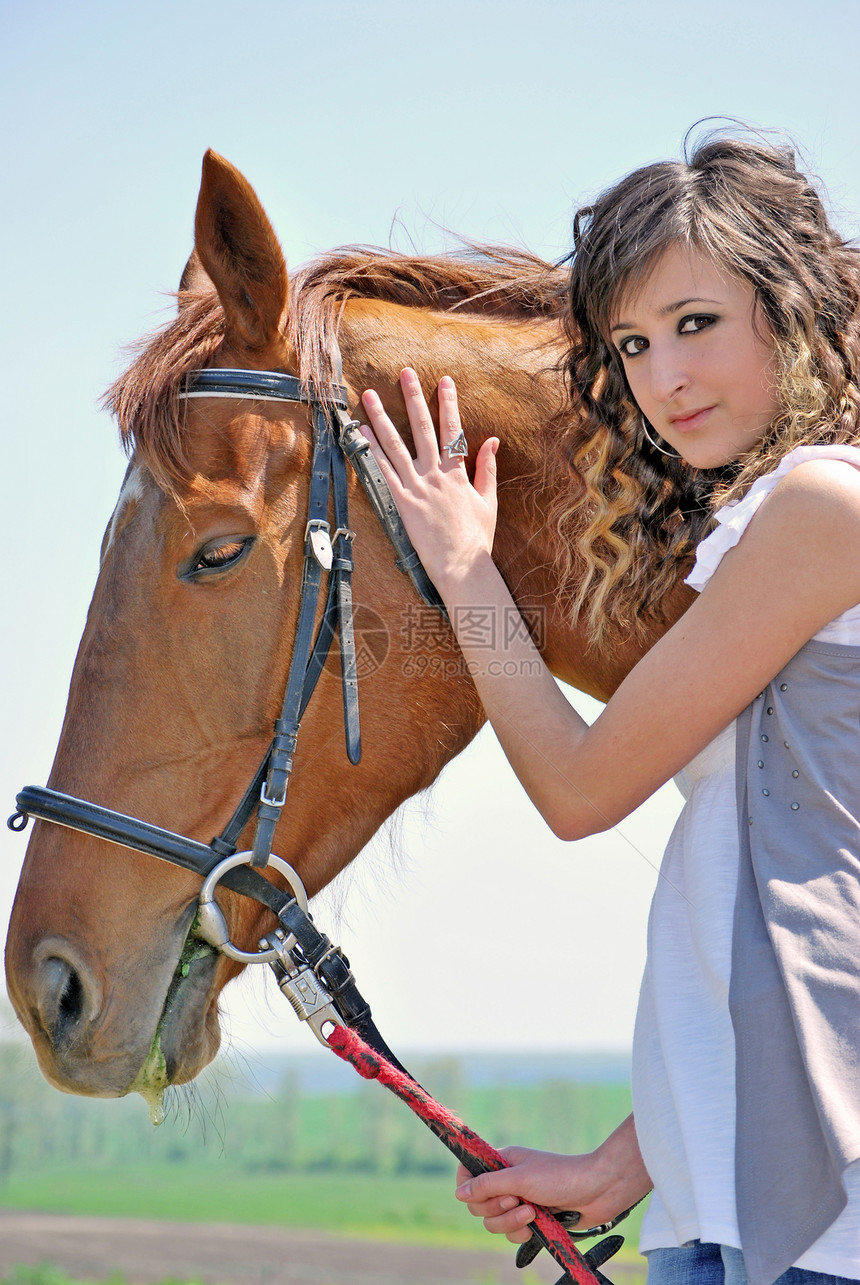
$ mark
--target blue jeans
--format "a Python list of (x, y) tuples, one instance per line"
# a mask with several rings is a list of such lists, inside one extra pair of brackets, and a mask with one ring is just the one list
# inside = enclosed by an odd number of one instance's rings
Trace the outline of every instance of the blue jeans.
[[(647, 1285), (747, 1285), (747, 1276), (741, 1251), (735, 1248), (696, 1241), (687, 1247), (658, 1249), (647, 1252), (648, 1268)], [(857, 1281), (801, 1268), (793, 1267), (779, 1277), (775, 1285), (857, 1285)]]

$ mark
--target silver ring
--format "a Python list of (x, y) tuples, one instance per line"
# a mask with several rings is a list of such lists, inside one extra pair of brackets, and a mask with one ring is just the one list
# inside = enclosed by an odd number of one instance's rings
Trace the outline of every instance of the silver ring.
[(464, 458), (468, 456), (469, 450), (467, 440), (463, 431), (461, 430), (457, 437), (445, 445), (444, 449), (449, 459), (460, 458)]
[[(249, 865), (252, 854), (249, 850), (225, 858), (207, 876), (200, 891), (194, 936), (206, 942), (229, 958), (241, 963), (265, 963), (279, 956), (278, 948), (263, 949), (255, 952), (243, 951), (236, 947), (230, 939), (225, 917), (214, 897), (216, 887), (225, 873), (241, 865)], [(286, 862), (272, 853), (267, 863), (283, 875), (301, 909), (307, 914), (308, 908), (308, 898), (302, 880), (294, 869)]]

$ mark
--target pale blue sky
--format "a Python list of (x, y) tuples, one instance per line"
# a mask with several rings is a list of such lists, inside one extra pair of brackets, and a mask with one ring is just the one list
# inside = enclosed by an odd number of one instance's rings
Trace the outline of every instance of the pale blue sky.
[[(256, 187), (294, 265), (316, 250), (347, 241), (387, 242), (394, 218), (396, 243), (436, 249), (444, 226), (475, 238), (517, 240), (550, 257), (566, 251), (573, 208), (630, 167), (678, 152), (686, 129), (700, 117), (721, 113), (788, 130), (802, 145), (847, 232), (860, 229), (860, 101), (857, 54), (860, 0), (679, 3), (674, 0), (439, 0), (435, 3), (262, 0), (143, 0), (133, 6), (89, 0), (0, 4), (0, 107), (4, 121), (4, 191), (0, 219), (5, 304), (0, 320), (6, 554), (2, 561), (4, 711), (0, 798), (10, 811), (18, 787), (45, 781), (59, 730), (70, 669), (95, 575), (99, 541), (125, 465), (97, 398), (122, 364), (121, 348), (160, 320), (187, 256), (202, 153), (212, 145), (240, 167)], [(677, 802), (671, 787), (623, 830), (570, 849), (552, 840), (516, 787), (488, 737), (484, 737), (436, 788), (433, 800), (408, 811), (396, 871), (384, 847), (362, 863), (337, 931), (333, 898), (321, 913), (328, 930), (340, 933), (383, 1027), (398, 1046), (622, 1046), (629, 1041), (654, 866)], [(242, 1045), (283, 1038), (290, 1047), (309, 1047), (283, 1004), (259, 1002), (259, 979), (232, 1003), (234, 1038)], [(8, 914), (25, 841), (3, 830), (0, 919)], [(408, 996), (400, 982), (407, 953), (415, 965), (415, 991)]]

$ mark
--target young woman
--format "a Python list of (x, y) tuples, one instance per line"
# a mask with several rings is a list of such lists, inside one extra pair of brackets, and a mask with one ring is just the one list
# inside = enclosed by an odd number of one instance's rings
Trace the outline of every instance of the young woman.
[[(557, 836), (574, 839), (612, 826), (677, 773), (687, 802), (669, 844), (650, 919), (648, 957), (634, 1040), (633, 1113), (593, 1155), (567, 1156), (509, 1147), (510, 1169), (472, 1179), (462, 1170), (457, 1194), (490, 1230), (524, 1242), (535, 1203), (580, 1211), (583, 1227), (608, 1220), (655, 1188), (641, 1235), (651, 1281), (795, 1282), (860, 1277), (860, 575), (860, 266), (789, 151), (755, 141), (715, 138), (704, 142), (687, 163), (654, 164), (627, 177), (576, 217), (570, 288), (570, 386), (587, 416), (562, 445), (579, 483), (559, 524), (586, 523), (577, 551), (587, 570), (574, 611), (636, 628), (696, 552), (690, 583), (700, 596), (630, 674), (591, 728), (572, 710), (526, 641), (510, 644), (501, 667), (465, 635), (459, 640), (490, 719), (520, 780)], [(455, 388), (447, 377), (439, 382), (439, 436), (413, 370), (400, 379), (416, 446), (413, 459), (372, 390), (363, 395), (371, 441), (418, 552), (457, 623), (462, 608), (510, 612), (512, 599), (491, 558), (496, 508), (494, 438), (480, 447), (472, 486), (465, 471)]]

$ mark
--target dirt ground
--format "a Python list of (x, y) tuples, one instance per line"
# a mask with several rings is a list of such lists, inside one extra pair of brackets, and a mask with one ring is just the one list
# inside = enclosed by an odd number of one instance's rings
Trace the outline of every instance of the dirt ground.
[[(558, 1280), (560, 1269), (543, 1253), (526, 1273), (517, 1272), (512, 1257), (489, 1252), (393, 1245), (337, 1238), (314, 1232), (233, 1225), (186, 1224), (158, 1221), (0, 1211), (0, 1275), (5, 1277), (14, 1264), (51, 1263), (72, 1276), (100, 1280), (118, 1271), (133, 1285), (152, 1285), (169, 1277), (186, 1280), (192, 1277), (209, 1285), (527, 1285)], [(626, 1275), (621, 1267), (612, 1273), (621, 1282)]]

